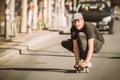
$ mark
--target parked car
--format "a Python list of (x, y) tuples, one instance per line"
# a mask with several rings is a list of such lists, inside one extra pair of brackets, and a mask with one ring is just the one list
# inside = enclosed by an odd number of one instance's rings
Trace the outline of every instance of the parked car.
[(87, 1), (83, 2), (80, 2), (77, 7), (76, 12), (81, 12), (83, 14), (84, 20), (88, 22), (92, 22), (100, 31), (108, 31), (109, 34), (113, 34), (113, 29), (114, 17), (112, 9), (111, 9), (105, 1)]

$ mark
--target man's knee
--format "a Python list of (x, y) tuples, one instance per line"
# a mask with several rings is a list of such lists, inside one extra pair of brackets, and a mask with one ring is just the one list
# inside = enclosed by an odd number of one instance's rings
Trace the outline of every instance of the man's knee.
[(63, 40), (61, 43), (62, 47), (63, 47), (72, 52), (73, 52), (73, 44), (71, 39), (67, 39), (69, 40)]
[(61, 44), (64, 48), (65, 45), (65, 41), (62, 41)]
[(100, 41), (96, 39), (94, 41), (94, 53), (96, 53), (100, 52), (101, 48), (102, 50), (103, 43)]
[(68, 40), (63, 40), (61, 43), (61, 45), (65, 48), (68, 44)]
[(82, 32), (79, 32), (78, 36), (81, 38), (86, 38), (86, 34)]
[(85, 33), (81, 32), (78, 34), (78, 42), (80, 47), (84, 52), (87, 48), (87, 39)]

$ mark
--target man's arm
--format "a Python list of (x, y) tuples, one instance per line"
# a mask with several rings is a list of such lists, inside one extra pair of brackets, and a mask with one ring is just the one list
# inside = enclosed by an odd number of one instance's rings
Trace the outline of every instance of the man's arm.
[(73, 40), (73, 50), (75, 57), (76, 64), (79, 64), (79, 49), (78, 45), (77, 40)]
[(92, 39), (88, 39), (88, 51), (86, 59), (86, 63), (88, 63), (91, 59), (93, 53), (94, 45), (94, 38), (90, 38)]
[(90, 61), (93, 53), (94, 45), (94, 38), (90, 38), (92, 39), (88, 39), (88, 50), (86, 58), (85, 63), (81, 64), (82, 67), (86, 67)]

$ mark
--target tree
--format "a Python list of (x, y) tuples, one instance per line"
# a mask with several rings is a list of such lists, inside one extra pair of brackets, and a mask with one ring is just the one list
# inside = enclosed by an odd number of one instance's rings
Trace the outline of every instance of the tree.
[(120, 6), (120, 0), (110, 0), (111, 2), (111, 8), (115, 7), (116, 6)]

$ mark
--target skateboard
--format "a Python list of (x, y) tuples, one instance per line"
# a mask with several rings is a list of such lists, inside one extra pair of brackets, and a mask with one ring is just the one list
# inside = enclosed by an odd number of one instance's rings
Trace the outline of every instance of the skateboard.
[(76, 72), (78, 73), (82, 73), (83, 72), (88, 73), (89, 72), (89, 68), (87, 67), (83, 68), (81, 67), (77, 67), (79, 68), (75, 68)]
[[(91, 62), (90, 65), (85, 67), (84, 68), (79, 65), (75, 65), (74, 67), (77, 73), (79, 73), (83, 72), (88, 73), (89, 71), (89, 67), (91, 67)], [(84, 60), (82, 60), (78, 63), (80, 64), (84, 62)]]

